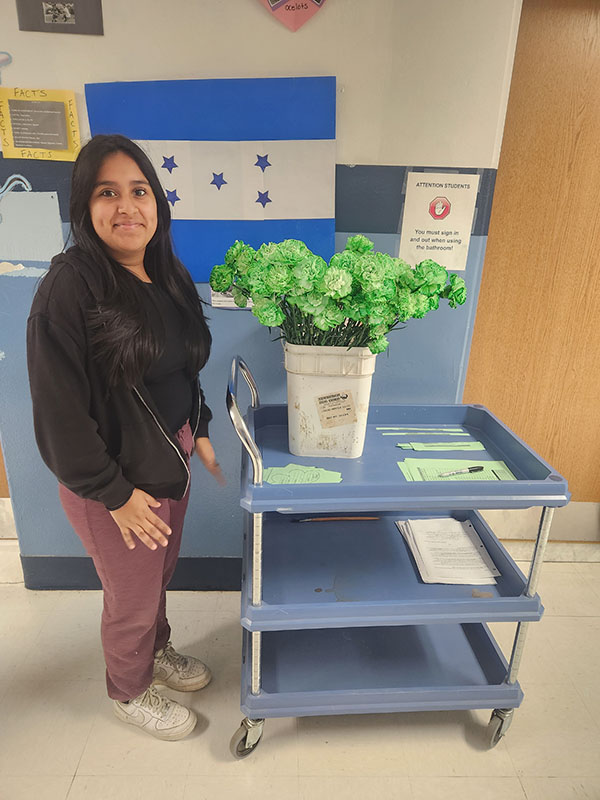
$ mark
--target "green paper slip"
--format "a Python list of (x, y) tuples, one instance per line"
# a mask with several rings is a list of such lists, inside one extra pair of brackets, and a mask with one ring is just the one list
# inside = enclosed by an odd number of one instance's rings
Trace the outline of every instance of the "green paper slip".
[(306, 466), (291, 463), (284, 467), (270, 467), (265, 469), (263, 475), (263, 480), (268, 483), (273, 484), (304, 484), (327, 483), (338, 483), (342, 481), (342, 476), (340, 472), (325, 469), (320, 467)]
[(456, 450), (467, 451), (484, 451), (486, 447), (480, 442), (473, 442), (451, 441), (449, 442), (437, 442), (427, 443), (421, 442), (399, 443), (396, 446), (406, 450), (423, 451), (452, 451)]
[(444, 427), (432, 426), (428, 427), (424, 426), (376, 426), (376, 430), (382, 431), (386, 430), (393, 431), (407, 431), (414, 432), (416, 431), (428, 433), (440, 432), (438, 433), (455, 432), (464, 432), (463, 428), (459, 426)]
[[(419, 431), (417, 435), (434, 435), (438, 436), (442, 434), (450, 436), (470, 436), (469, 432), (458, 432), (442, 430), (434, 430), (432, 431)], [(383, 436), (403, 436), (401, 435), (411, 436), (415, 436), (415, 431), (387, 431), (380, 434)]]
[[(477, 461), (475, 456), (472, 460), (440, 459), (429, 459), (407, 458), (397, 463), (407, 481), (446, 481), (517, 480), (514, 475), (503, 461)], [(440, 473), (453, 471), (479, 465), (484, 467), (483, 471), (440, 477)]]

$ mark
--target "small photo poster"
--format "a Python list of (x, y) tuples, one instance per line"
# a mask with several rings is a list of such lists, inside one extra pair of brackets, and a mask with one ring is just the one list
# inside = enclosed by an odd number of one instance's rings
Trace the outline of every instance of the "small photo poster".
[(0, 87), (0, 138), (4, 158), (28, 159), (58, 161), (75, 161), (81, 147), (79, 126), (74, 92), (70, 91), (15, 87), (11, 88)]
[(17, 0), (17, 6), (19, 29), (23, 31), (39, 31), (53, 33), (67, 33), (103, 35), (103, 21), (101, 0), (72, 0), (72, 2), (48, 2), (44, 0)]

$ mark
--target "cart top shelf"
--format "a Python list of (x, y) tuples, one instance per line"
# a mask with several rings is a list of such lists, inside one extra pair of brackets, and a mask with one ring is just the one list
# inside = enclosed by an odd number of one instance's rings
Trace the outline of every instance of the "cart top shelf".
[[(288, 448), (287, 405), (266, 405), (256, 408), (249, 408), (246, 417), (249, 432), (260, 450), (264, 469), (295, 464), (320, 467), (341, 473), (343, 479), (338, 483), (287, 484), (253, 483), (253, 466), (245, 452), (243, 457), (241, 506), (250, 512), (278, 511), (284, 513), (323, 511), (441, 509), (556, 507), (565, 506), (570, 498), (566, 479), (557, 473), (487, 409), (477, 405), (374, 405), (370, 407), (363, 455), (357, 459), (302, 457), (291, 455)], [(483, 464), (487, 461), (503, 461), (515, 476), (517, 480), (441, 480), (407, 481), (398, 465), (406, 457), (410, 458), (467, 460), (474, 464)], [(461, 429), (483, 445), (486, 450), (443, 453), (436, 451), (413, 451), (396, 447), (397, 442), (453, 440), (432, 430), (441, 426)], [(420, 426), (426, 430), (394, 436), (394, 428)]]

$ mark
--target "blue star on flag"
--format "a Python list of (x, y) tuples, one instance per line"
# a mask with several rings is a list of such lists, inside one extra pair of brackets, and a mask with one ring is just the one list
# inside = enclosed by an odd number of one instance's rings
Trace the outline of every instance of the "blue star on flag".
[(173, 208), (176, 202), (181, 200), (182, 199), (177, 196), (176, 190), (166, 190), (167, 200), (172, 204)]
[(268, 196), (268, 190), (264, 192), (262, 192), (258, 191), (258, 197), (256, 201), (254, 202), (261, 203), (264, 209), (266, 205), (266, 204), (272, 202), (272, 201)]
[(160, 167), (168, 170), (171, 175), (173, 170), (179, 166), (175, 163), (174, 156), (169, 157), (163, 156), (164, 163)]
[(267, 167), (271, 166), (270, 162), (268, 162), (268, 154), (261, 156), (257, 154), (257, 161), (254, 165), (260, 167), (263, 173)]
[(218, 174), (213, 172), (213, 180), (209, 183), (216, 186), (219, 191), (222, 185), (226, 185), (228, 182), (224, 180), (223, 176), (223, 172)]

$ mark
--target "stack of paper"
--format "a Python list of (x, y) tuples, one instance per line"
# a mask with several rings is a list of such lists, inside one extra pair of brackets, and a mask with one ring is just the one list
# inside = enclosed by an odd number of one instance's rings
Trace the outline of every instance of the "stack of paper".
[(403, 536), (415, 560), (422, 579), (426, 583), (463, 584), (479, 585), (496, 583), (494, 576), (500, 575), (476, 531), (469, 521), (462, 522), (452, 518), (433, 518), (435, 519), (397, 520), (396, 524)]

